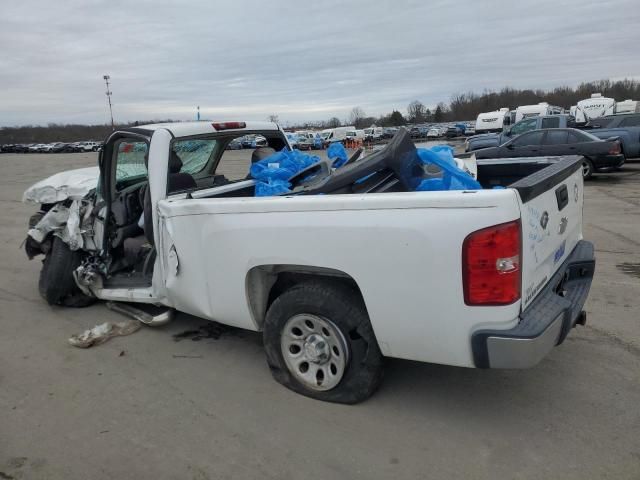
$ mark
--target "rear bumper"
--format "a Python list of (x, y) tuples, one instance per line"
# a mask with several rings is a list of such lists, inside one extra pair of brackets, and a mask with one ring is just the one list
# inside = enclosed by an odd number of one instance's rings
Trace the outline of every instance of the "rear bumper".
[(532, 303), (521, 313), (519, 323), (511, 330), (480, 330), (473, 333), (471, 340), (474, 363), (477, 368), (528, 368), (537, 364), (557, 345), (562, 343), (571, 329), (578, 323), (585, 324), (586, 316), (582, 309), (588, 295), (595, 269), (594, 245), (586, 241), (580, 241), (563, 264)]
[(625, 156), (621, 154), (617, 155), (609, 155), (593, 158), (594, 169), (600, 172), (604, 172), (619, 168), (624, 164), (625, 160)]

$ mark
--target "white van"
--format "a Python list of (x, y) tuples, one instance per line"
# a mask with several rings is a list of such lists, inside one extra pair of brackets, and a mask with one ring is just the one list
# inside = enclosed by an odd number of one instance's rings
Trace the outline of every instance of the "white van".
[(503, 128), (511, 124), (511, 116), (508, 108), (501, 108), (498, 110), (490, 112), (480, 113), (477, 118), (475, 126), (475, 134), (501, 132)]
[(355, 130), (355, 126), (346, 126), (344, 127), (338, 127), (331, 129), (326, 129), (322, 131), (322, 136), (325, 143), (331, 143), (345, 140), (347, 136), (347, 132)]
[(534, 105), (529, 105), (521, 106), (517, 107), (515, 115), (514, 123), (518, 122), (523, 119), (536, 116), (545, 115), (555, 115), (562, 114), (565, 112), (562, 107), (549, 105), (547, 102), (541, 102)]
[(577, 102), (575, 114), (576, 123), (586, 123), (590, 120), (608, 115), (612, 115), (616, 113), (616, 101), (612, 98), (604, 97), (599, 93), (593, 93), (590, 98)]
[(346, 139), (351, 140), (359, 140), (364, 141), (365, 137), (365, 130), (354, 129), (346, 132)]
[(384, 133), (382, 127), (374, 127), (376, 126), (364, 129), (365, 139), (368, 140), (378, 140), (382, 138)]

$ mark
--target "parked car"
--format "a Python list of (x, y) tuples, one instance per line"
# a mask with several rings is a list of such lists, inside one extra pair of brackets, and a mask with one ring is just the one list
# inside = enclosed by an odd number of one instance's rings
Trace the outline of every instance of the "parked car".
[(590, 178), (594, 172), (607, 172), (618, 169), (624, 164), (625, 158), (622, 154), (619, 140), (615, 138), (608, 140), (603, 140), (587, 132), (576, 129), (557, 129), (541, 129), (525, 133), (497, 147), (492, 147), (475, 151), (475, 159), (513, 158), (524, 157), (578, 155), (583, 157), (582, 161), (583, 175), (585, 179)]
[(430, 127), (426, 134), (427, 139), (428, 138), (437, 138), (441, 136), (441, 129), (436, 127)]
[(372, 127), (364, 129), (365, 138), (365, 142), (366, 141), (372, 142), (377, 141), (383, 138), (383, 128), (381, 127)]
[(298, 136), (294, 133), (289, 133), (285, 133), (285, 135), (291, 147), (292, 148), (297, 149), (298, 147)]
[(91, 151), (96, 152), (100, 150), (102, 145), (102, 143), (100, 142), (90, 141), (86, 141), (84, 142), (80, 142), (80, 146), (81, 150), (87, 152)]
[(43, 149), (44, 147), (45, 149), (45, 144), (32, 144), (28, 147), (28, 151), (31, 153), (42, 153)]
[[(626, 158), (635, 158), (640, 157), (640, 114), (623, 114), (597, 118), (579, 129), (588, 132), (601, 139), (607, 139), (611, 137), (618, 137), (621, 145), (622, 151)], [(514, 124), (500, 134), (486, 134), (476, 135), (467, 139), (465, 143), (465, 152), (473, 151), (483, 148), (498, 146), (519, 135), (532, 130), (544, 128), (574, 128), (576, 124), (573, 116), (565, 114), (560, 115), (540, 116), (525, 119)]]
[(358, 129), (353, 129), (355, 130), (350, 130), (346, 132), (346, 140), (349, 141), (364, 141), (365, 137), (365, 135), (364, 130)]
[[(268, 137), (269, 148), (280, 151), (288, 142), (276, 124), (255, 122), (222, 123), (188, 122), (117, 129), (108, 139), (98, 167), (58, 173), (26, 190), (23, 200), (46, 205), (32, 217), (25, 246), (28, 256), (44, 255), (38, 291), (50, 304), (79, 305), (98, 299), (120, 302), (116, 308), (150, 325), (166, 324), (177, 310), (239, 328), (261, 331), (267, 360), (274, 379), (294, 391), (324, 401), (356, 403), (372, 395), (382, 380), (384, 356), (475, 368), (524, 368), (534, 366), (586, 318), (582, 311), (595, 269), (594, 246), (582, 238), (583, 182), (578, 158), (568, 157), (504, 189), (477, 189), (472, 196), (465, 191), (423, 191), (408, 195), (414, 181), (433, 180), (433, 173), (417, 167), (423, 164), (407, 132), (402, 128), (386, 147), (345, 168), (317, 175), (290, 177), (291, 192), (269, 197), (256, 196), (256, 180), (225, 178), (224, 152), (214, 149), (219, 139), (258, 133)], [(191, 158), (187, 170), (178, 151), (196, 136), (212, 153)], [(494, 180), (479, 168), (477, 181), (490, 184)], [(165, 307), (160, 311), (143, 311), (150, 304)]]
[(298, 135), (297, 140), (297, 148), (300, 150), (312, 150), (314, 147), (315, 141), (313, 136), (310, 137), (305, 135)]
[(448, 126), (445, 132), (445, 137), (448, 138), (455, 138), (464, 134), (463, 130), (458, 126)]
[(49, 153), (58, 153), (63, 152), (66, 147), (67, 144), (60, 142), (55, 142), (57, 143), (48, 144), (43, 150), (44, 152)]
[(243, 148), (242, 142), (240, 138), (234, 138), (226, 145), (226, 149), (231, 150), (239, 150)]
[(397, 133), (398, 129), (397, 127), (387, 127), (383, 128), (383, 138), (386, 139), (390, 139)]

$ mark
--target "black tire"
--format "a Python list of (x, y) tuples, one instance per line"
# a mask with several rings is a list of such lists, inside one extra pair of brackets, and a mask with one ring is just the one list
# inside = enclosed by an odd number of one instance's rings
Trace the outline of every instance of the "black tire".
[(583, 180), (587, 180), (591, 178), (594, 172), (594, 168), (593, 164), (591, 160), (585, 157), (582, 162)]
[[(369, 320), (363, 300), (357, 291), (345, 284), (325, 281), (311, 281), (295, 285), (275, 299), (269, 308), (266, 316), (263, 335), (267, 361), (275, 380), (291, 390), (306, 396), (320, 400), (338, 403), (353, 404), (363, 401), (372, 395), (381, 383), (383, 372), (383, 358)], [(288, 368), (282, 354), (281, 341), (283, 330), (288, 320), (299, 314), (315, 315), (329, 320), (339, 329), (347, 344), (349, 359), (339, 383), (331, 389), (322, 391), (311, 389), (299, 381)]]
[(87, 306), (93, 303), (94, 299), (83, 294), (76, 285), (72, 272), (81, 264), (81, 256), (80, 252), (70, 250), (68, 246), (58, 237), (54, 236), (50, 252), (46, 254), (40, 274), (38, 287), (40, 295), (51, 305), (61, 305), (73, 307), (82, 307)]

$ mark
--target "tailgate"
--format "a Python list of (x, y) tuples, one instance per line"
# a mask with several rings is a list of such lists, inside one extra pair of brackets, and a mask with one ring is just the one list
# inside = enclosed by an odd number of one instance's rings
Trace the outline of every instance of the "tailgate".
[(582, 157), (570, 156), (511, 185), (520, 195), (522, 224), (522, 309), (526, 308), (548, 282), (582, 237), (583, 180), (581, 165)]

